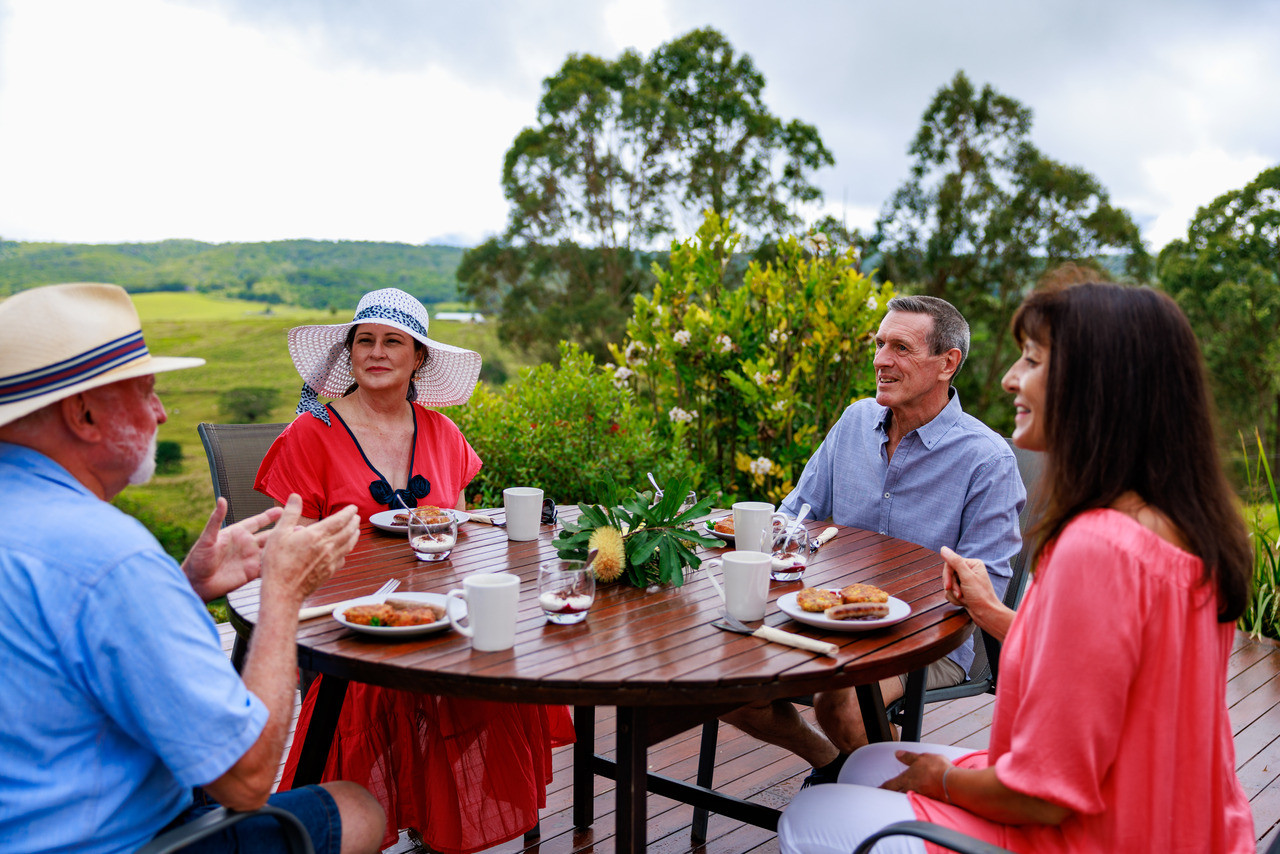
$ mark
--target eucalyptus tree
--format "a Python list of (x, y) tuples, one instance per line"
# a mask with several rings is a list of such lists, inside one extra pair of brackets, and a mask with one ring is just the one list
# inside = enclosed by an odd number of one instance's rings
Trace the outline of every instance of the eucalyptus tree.
[(877, 222), (870, 248), (883, 276), (902, 289), (939, 296), (955, 304), (969, 320), (974, 335), (969, 360), (955, 380), (966, 409), (998, 429), (1012, 426), (1012, 415), (998, 382), (1014, 356), (1007, 330), (1014, 309), (1037, 277), (1060, 262), (1075, 261), (1098, 267), (1120, 266), (1128, 277), (1146, 279), (1151, 264), (1136, 225), (1125, 211), (1113, 206), (1100, 182), (1085, 170), (1051, 160), (1031, 144), (1032, 110), (985, 84), (980, 90), (960, 71), (949, 84), (935, 93), (908, 152), (915, 157), (910, 177), (892, 196)]
[(1162, 287), (1179, 302), (1197, 333), (1215, 391), (1217, 407), (1232, 440), (1238, 430), (1250, 438), (1256, 426), (1272, 455), (1280, 455), (1280, 302), (1280, 164), (1265, 170), (1242, 189), (1227, 192), (1197, 211), (1185, 240), (1173, 240), (1158, 255), (1157, 271)]
[(835, 161), (812, 126), (796, 120), (785, 122), (770, 112), (762, 99), (766, 80), (749, 56), (737, 53), (721, 33), (709, 28), (692, 31), (657, 48), (648, 59), (629, 49), (614, 60), (574, 54), (544, 84), (535, 125), (519, 131), (503, 161), (502, 187), (511, 207), (506, 232), (469, 253), (458, 273), (468, 295), (499, 315), (505, 341), (553, 357), (558, 339), (576, 340), (601, 359), (607, 354), (601, 342), (620, 339), (634, 296), (653, 286), (646, 251), (696, 228), (704, 210), (729, 215), (753, 236), (779, 235), (801, 223), (800, 207), (821, 197), (810, 176)]

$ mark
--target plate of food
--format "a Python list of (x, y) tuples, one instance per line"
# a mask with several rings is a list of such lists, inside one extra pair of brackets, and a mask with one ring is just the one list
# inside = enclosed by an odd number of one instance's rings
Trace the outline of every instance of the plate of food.
[[(377, 636), (402, 638), (427, 634), (447, 629), (450, 625), (446, 611), (446, 598), (443, 594), (425, 593), (401, 593), (389, 596), (370, 596), (352, 600), (341, 609), (334, 611), (333, 616), (336, 621), (357, 632)], [(465, 602), (459, 601), (451, 607), (463, 610), (454, 612), (461, 616), (465, 613)]]
[(809, 588), (782, 595), (777, 601), (778, 608), (792, 619), (808, 625), (833, 631), (865, 631), (889, 626), (905, 620), (911, 613), (911, 606), (903, 600), (898, 599), (871, 585), (855, 584), (841, 589)]
[[(398, 510), (387, 510), (372, 514), (369, 518), (370, 523), (384, 531), (394, 533), (407, 533), (408, 515), (410, 511), (403, 509)], [(469, 520), (468, 514), (454, 509), (445, 509), (428, 506), (415, 508), (414, 512), (432, 515), (446, 515), (451, 516), (461, 523)]]
[(730, 544), (734, 543), (734, 520), (731, 515), (717, 519), (708, 519), (705, 524), (706, 532), (712, 536), (716, 537)]

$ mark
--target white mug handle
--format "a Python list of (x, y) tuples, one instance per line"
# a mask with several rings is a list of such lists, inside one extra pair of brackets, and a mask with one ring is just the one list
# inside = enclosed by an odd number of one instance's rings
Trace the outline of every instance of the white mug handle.
[(707, 577), (711, 582), (723, 602), (727, 604), (727, 598), (724, 590), (720, 583), (715, 577), (715, 575), (709, 570), (721, 564), (723, 561), (717, 558), (705, 561), (700, 566), (708, 570)]
[(449, 621), (452, 628), (468, 638), (474, 638), (474, 633), (472, 628), (468, 626), (464, 626), (460, 624), (454, 614), (454, 610), (451, 606), (451, 600), (458, 599), (467, 603), (466, 591), (463, 589), (454, 589), (447, 593), (445, 606)]

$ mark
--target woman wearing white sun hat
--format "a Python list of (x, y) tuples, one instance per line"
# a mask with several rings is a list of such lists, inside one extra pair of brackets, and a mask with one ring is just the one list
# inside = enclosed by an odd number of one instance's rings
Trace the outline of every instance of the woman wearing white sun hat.
[[(382, 510), (421, 504), (465, 508), (464, 488), (481, 468), (481, 460), (449, 418), (425, 407), (465, 404), (476, 384), (482, 358), (477, 353), (437, 342), (428, 337), (429, 316), (420, 302), (403, 291), (389, 287), (363, 296), (350, 323), (297, 327), (288, 333), (290, 353), (304, 383), (297, 417), (265, 456), (254, 487), (280, 502), (292, 492), (303, 496), (303, 516), (317, 520), (348, 504), (355, 504), (364, 518)], [(566, 708), (484, 702), (411, 693), (352, 683), (348, 690), (323, 779), (360, 780), (378, 796), (389, 817), (384, 848), (395, 842), (398, 828), (408, 828), (439, 852), (466, 854), (516, 837), (535, 826), (551, 774), (550, 748), (573, 742), (572, 722)], [(309, 689), (280, 788), (291, 785), (320, 680)], [(319, 395), (335, 399), (321, 405)]]

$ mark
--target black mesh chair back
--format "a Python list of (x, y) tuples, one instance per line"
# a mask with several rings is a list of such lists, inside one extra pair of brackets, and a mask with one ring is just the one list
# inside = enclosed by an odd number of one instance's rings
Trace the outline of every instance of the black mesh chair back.
[(254, 490), (253, 485), (258, 468), (268, 449), (287, 425), (283, 423), (218, 424), (200, 423), (197, 428), (209, 462), (215, 497), (225, 497), (229, 506), (224, 527), (268, 509), (275, 504), (271, 498)]

